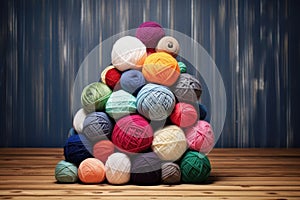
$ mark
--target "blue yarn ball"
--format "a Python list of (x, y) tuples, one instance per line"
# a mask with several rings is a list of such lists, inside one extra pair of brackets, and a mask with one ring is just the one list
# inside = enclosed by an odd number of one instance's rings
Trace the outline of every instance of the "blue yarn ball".
[(87, 140), (85, 136), (81, 134), (77, 134), (77, 135), (70, 136), (67, 140), (64, 146), (64, 152), (65, 160), (69, 162), (73, 163), (78, 166), (79, 166), (80, 163), (87, 158), (89, 158), (93, 157), (91, 153), (92, 151), (92, 144)]
[(149, 84), (145, 85), (140, 91), (137, 96), (137, 109), (139, 113), (148, 119), (156, 121), (159, 120), (164, 120), (170, 115), (174, 108), (176, 102), (174, 94), (166, 87), (161, 85), (149, 83)]
[(200, 117), (199, 115), (200, 120), (204, 120), (206, 118), (207, 114), (207, 109), (205, 105), (201, 104), (199, 104), (199, 109)]
[(134, 92), (142, 86), (145, 85), (146, 82), (144, 77), (142, 73), (143, 72), (141, 72), (137, 70), (129, 70), (122, 73), (120, 80), (120, 84), (123, 90), (124, 90), (131, 94), (136, 93)]
[(83, 125), (83, 129), (82, 134), (86, 136), (86, 137), (90, 142), (95, 143), (101, 140), (110, 138), (113, 128), (113, 124), (108, 116), (105, 112), (93, 112), (89, 114), (88, 114), (85, 119)]
[(70, 128), (69, 132), (68, 133), (68, 138), (73, 135), (77, 135), (78, 134), (74, 128)]

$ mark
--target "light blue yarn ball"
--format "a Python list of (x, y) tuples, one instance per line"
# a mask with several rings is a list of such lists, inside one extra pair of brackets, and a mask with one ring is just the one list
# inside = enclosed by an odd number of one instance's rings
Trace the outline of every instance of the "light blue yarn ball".
[(174, 108), (176, 102), (174, 94), (166, 87), (161, 85), (149, 83), (149, 84), (145, 85), (139, 92), (137, 96), (137, 109), (139, 113), (148, 119), (156, 121), (165, 119), (170, 115)]
[(58, 182), (65, 183), (73, 183), (77, 181), (78, 179), (78, 171), (77, 167), (73, 164), (69, 162), (63, 160), (57, 163), (55, 170), (55, 177)]
[(135, 70), (129, 70), (122, 73), (120, 80), (120, 84), (123, 90), (124, 90), (131, 94), (135, 93), (137, 89), (138, 89), (143, 86), (146, 82), (144, 77), (141, 71)]

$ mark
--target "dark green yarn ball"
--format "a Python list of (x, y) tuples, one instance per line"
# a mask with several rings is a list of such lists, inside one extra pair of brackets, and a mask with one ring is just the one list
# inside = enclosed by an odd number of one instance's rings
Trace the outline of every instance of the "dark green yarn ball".
[(200, 183), (205, 181), (209, 177), (211, 169), (211, 165), (209, 160), (207, 156), (196, 151), (187, 151), (189, 152), (185, 153), (181, 161), (180, 166), (181, 171), (182, 175), (182, 181), (186, 183)]
[(82, 105), (87, 112), (104, 111), (105, 109), (105, 105), (112, 92), (110, 88), (106, 85), (102, 83), (98, 82), (94, 82), (85, 87), (82, 92), (81, 97), (81, 101)]

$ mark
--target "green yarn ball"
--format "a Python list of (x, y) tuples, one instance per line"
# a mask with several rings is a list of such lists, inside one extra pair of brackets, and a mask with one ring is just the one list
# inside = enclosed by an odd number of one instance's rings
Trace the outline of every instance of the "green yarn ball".
[(58, 182), (65, 183), (73, 183), (77, 181), (78, 179), (78, 171), (77, 167), (73, 164), (69, 162), (62, 160), (56, 165), (55, 172), (55, 177)]
[(178, 62), (179, 67), (180, 69), (180, 73), (186, 73), (187, 69), (187, 66), (182, 62)]
[(106, 85), (102, 83), (98, 82), (94, 82), (86, 86), (83, 90), (81, 96), (81, 101), (82, 105), (87, 112), (102, 111), (104, 111), (105, 107), (105, 105), (112, 92), (110, 88)]
[(188, 151), (183, 157), (180, 164), (180, 167), (182, 175), (182, 181), (186, 183), (200, 183), (205, 181), (209, 177), (211, 169), (211, 165), (209, 160), (207, 156), (196, 151)]
[(106, 107), (105, 110), (107, 114), (111, 117), (116, 120), (124, 116), (134, 113), (136, 113), (136, 99), (134, 96), (127, 92), (123, 90), (119, 90), (114, 92), (113, 92), (106, 103)]

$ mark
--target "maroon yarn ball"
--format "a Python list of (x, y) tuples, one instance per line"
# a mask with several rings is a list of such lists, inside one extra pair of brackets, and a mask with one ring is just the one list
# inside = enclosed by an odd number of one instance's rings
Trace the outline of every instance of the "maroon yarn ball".
[(148, 21), (143, 23), (137, 28), (136, 33), (136, 37), (144, 43), (148, 50), (146, 51), (148, 52), (150, 51), (151, 53), (151, 49), (155, 49), (160, 39), (165, 36), (165, 32), (161, 25), (156, 22), (152, 21)]
[(146, 119), (141, 116), (137, 114), (133, 114), (135, 115), (129, 115), (122, 118), (117, 121), (114, 128), (112, 135), (112, 141), (120, 151), (126, 152), (137, 153), (142, 152), (150, 148), (153, 140), (153, 130), (149, 123)]
[(180, 102), (176, 104), (174, 109), (171, 114), (170, 117), (171, 122), (176, 125), (183, 128), (188, 127), (194, 124), (198, 119), (198, 115), (197, 111), (193, 105), (186, 103)]
[(105, 76), (105, 81), (107, 86), (111, 88), (113, 90), (118, 88), (115, 88), (118, 84), (120, 80), (121, 76), (121, 72), (115, 68), (111, 68), (113, 69), (109, 69), (106, 73)]

